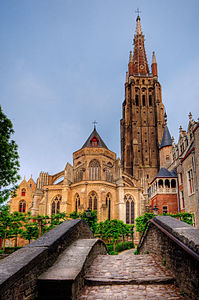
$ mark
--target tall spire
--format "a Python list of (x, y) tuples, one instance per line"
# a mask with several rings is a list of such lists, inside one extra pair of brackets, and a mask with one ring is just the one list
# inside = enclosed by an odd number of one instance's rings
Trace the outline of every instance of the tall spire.
[[(133, 74), (149, 74), (149, 69), (146, 55), (144, 43), (144, 36), (141, 29), (140, 17), (138, 14), (136, 21), (137, 22), (136, 27), (136, 33), (134, 36), (134, 45), (133, 64)], [(129, 71), (129, 76), (131, 75)]]

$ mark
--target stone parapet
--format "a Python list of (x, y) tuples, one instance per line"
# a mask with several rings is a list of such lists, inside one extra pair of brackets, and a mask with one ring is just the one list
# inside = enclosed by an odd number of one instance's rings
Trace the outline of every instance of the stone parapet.
[(25, 247), (18, 250), (0, 261), (0, 299), (3, 300), (36, 299), (38, 294), (37, 283), (37, 278), (50, 267), (52, 266), (60, 254), (77, 239), (93, 238), (93, 235), (85, 221), (77, 219), (78, 220), (70, 220), (63, 223), (50, 231), (35, 241)]
[(187, 224), (169, 216), (159, 216), (152, 219), (146, 232), (139, 246), (140, 254), (149, 253), (158, 257), (161, 259), (163, 264), (172, 271), (175, 277), (177, 285), (180, 287), (181, 291), (187, 295), (191, 299), (199, 299), (199, 230)]

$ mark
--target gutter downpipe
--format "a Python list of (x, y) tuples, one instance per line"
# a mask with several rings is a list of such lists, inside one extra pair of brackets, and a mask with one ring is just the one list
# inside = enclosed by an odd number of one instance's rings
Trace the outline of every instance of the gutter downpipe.
[(179, 192), (179, 186), (178, 175), (177, 178), (177, 198), (178, 210), (179, 214), (181, 210), (180, 209), (180, 205)]

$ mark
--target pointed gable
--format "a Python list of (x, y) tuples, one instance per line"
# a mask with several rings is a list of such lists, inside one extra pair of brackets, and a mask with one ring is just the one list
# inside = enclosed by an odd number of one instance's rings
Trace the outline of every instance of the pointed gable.
[(104, 148), (108, 149), (107, 147), (98, 133), (95, 127), (93, 131), (87, 140), (82, 147), (82, 148), (89, 147), (93, 147)]
[(172, 146), (172, 141), (170, 133), (168, 128), (167, 125), (166, 125), (164, 129), (164, 131), (161, 143), (159, 149), (160, 149), (166, 146)]

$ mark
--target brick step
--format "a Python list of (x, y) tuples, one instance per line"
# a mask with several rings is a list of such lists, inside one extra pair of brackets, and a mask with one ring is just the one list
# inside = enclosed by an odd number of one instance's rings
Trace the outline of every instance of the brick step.
[(90, 285), (100, 283), (98, 284), (111, 282), (119, 284), (121, 282), (125, 284), (133, 283), (142, 284), (162, 282), (173, 282), (174, 278), (173, 274), (163, 266), (162, 262), (154, 259), (151, 255), (140, 255), (128, 254), (130, 255), (111, 256), (107, 256), (100, 255), (95, 259), (93, 263), (87, 271), (85, 277), (85, 279)]
[(150, 278), (145, 278), (145, 277), (137, 279), (127, 279), (125, 280), (121, 278), (116, 279), (112, 278), (114, 279), (108, 278), (110, 279), (98, 278), (96, 275), (95, 278), (91, 278), (85, 277), (85, 281), (86, 285), (91, 286), (110, 285), (145, 285), (150, 284), (148, 285), (155, 284), (171, 284), (175, 282), (175, 278), (170, 276), (165, 276), (159, 277), (155, 276)]
[(38, 299), (43, 300), (47, 299), (50, 300), (75, 299), (84, 285), (84, 275), (86, 270), (92, 263), (98, 254), (105, 254), (106, 250), (105, 246), (103, 242), (97, 239), (79, 239), (71, 244), (58, 258), (55, 262), (53, 266), (51, 267), (38, 278)]
[(113, 300), (137, 300), (142, 299), (142, 300), (146, 299), (157, 300), (188, 300), (188, 298), (182, 296), (179, 289), (175, 285), (171, 284), (155, 284), (151, 285), (115, 285), (93, 286), (85, 286), (81, 294), (77, 299), (80, 300), (97, 300), (95, 299), (104, 300), (108, 300), (106, 299)]

